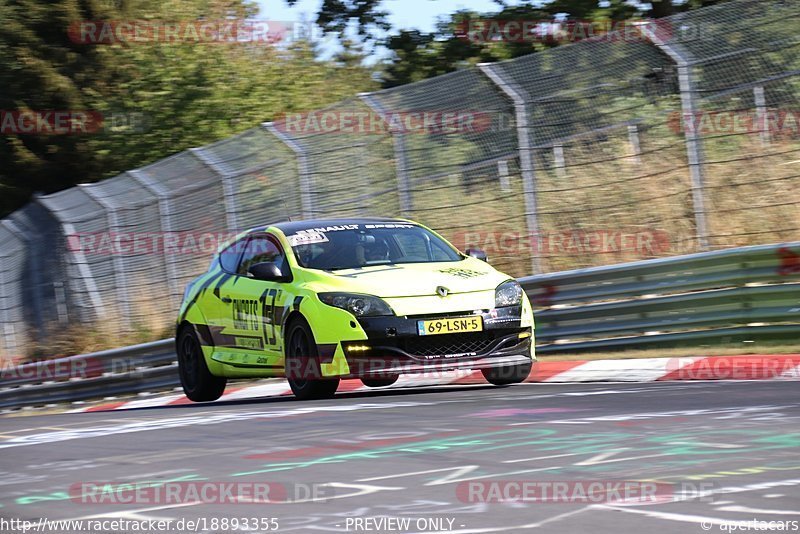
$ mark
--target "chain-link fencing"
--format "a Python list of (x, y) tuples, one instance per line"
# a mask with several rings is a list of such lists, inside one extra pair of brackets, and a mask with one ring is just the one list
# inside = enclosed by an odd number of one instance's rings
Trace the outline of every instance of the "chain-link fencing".
[(0, 224), (0, 303), (5, 355), (22, 355), (35, 338), (71, 323), (110, 322), (122, 330), (154, 325), (164, 328), (172, 321), (186, 283), (205, 269), (218, 243), (237, 231), (286, 219), (365, 215), (409, 217), (431, 226), (462, 248), (484, 248), (495, 266), (515, 276), (623, 262), (735, 246), (797, 240), (800, 227), (800, 42), (796, 30), (800, 17), (799, 2), (740, 0), (641, 25), (639, 32), (617, 32), (496, 64), (480, 65), (397, 88), (359, 95), (322, 110), (291, 114), (211, 145), (190, 150), (104, 181), (41, 197)]

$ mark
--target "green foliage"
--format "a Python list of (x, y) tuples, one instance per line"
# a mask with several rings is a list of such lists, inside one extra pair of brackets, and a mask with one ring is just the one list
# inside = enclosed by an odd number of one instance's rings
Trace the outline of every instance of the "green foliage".
[(553, 0), (546, 2), (528, 2), (513, 6), (499, 0), (499, 10), (485, 13), (463, 10), (451, 14), (449, 19), (441, 21), (433, 33), (424, 33), (417, 30), (403, 30), (387, 39), (386, 45), (392, 53), (392, 58), (385, 67), (382, 79), (384, 88), (393, 87), (449, 72), (483, 62), (494, 62), (530, 54), (569, 42), (543, 39), (515, 42), (500, 41), (478, 42), (458, 35), (458, 31), (470, 27), (470, 21), (488, 20), (507, 21), (554, 21), (561, 17), (577, 21), (609, 22), (648, 17), (655, 18), (670, 15), (677, 11), (697, 8), (729, 0), (694, 0), (674, 5), (670, 1), (654, 2), (649, 10), (622, 0), (611, 0), (604, 2), (597, 0)]
[[(257, 6), (247, 0), (57, 0), (45, 3), (34, 0), (0, 0), (0, 103), (0, 110), (70, 110), (99, 112), (107, 119), (104, 130), (90, 135), (0, 135), (0, 216), (22, 206), (34, 192), (52, 193), (79, 183), (99, 180), (154, 161), (184, 149), (221, 139), (285, 112), (313, 110), (375, 87), (370, 71), (362, 65), (365, 52), (389, 26), (381, 0), (323, 0), (316, 21), (325, 31), (339, 34), (344, 49), (329, 61), (320, 61), (318, 52), (311, 43), (299, 42), (286, 49), (260, 44), (172, 44), (168, 43), (89, 45), (72, 42), (67, 32), (72, 22), (144, 19), (174, 21), (241, 19), (257, 15)], [(498, 11), (483, 14), (462, 9), (441, 22), (433, 33), (403, 29), (383, 42), (394, 55), (382, 69), (383, 87), (392, 87), (425, 79), (479, 63), (506, 60), (554, 46), (559, 42), (473, 42), (456, 36), (456, 29), (474, 19), (524, 20), (550, 20), (565, 13), (571, 19), (621, 20), (636, 16), (655, 16), (717, 3), (725, 0), (690, 0), (684, 3), (653, 2), (651, 11), (641, 11), (624, 0), (555, 0), (514, 5), (498, 0)], [(348, 34), (354, 27), (358, 36), (355, 43)]]
[[(127, 43), (108, 45), (77, 44), (71, 41), (67, 32), (72, 21), (141, 19), (175, 21), (217, 20), (254, 16), (255, 7), (242, 1), (211, 0), (131, 1), (113, 5), (106, 2), (61, 0), (47, 4), (30, 0), (0, 0), (0, 87), (0, 110), (87, 110), (101, 113), (107, 121), (102, 131), (83, 135), (34, 135), (0, 136), (0, 214), (6, 214), (24, 204), (34, 192), (52, 193), (81, 182), (96, 181), (157, 160), (187, 148), (206, 144), (250, 128), (283, 112), (312, 110), (374, 87), (369, 70), (353, 59), (358, 47), (351, 48), (351, 55), (323, 63), (311, 43), (298, 42), (286, 49), (265, 44)], [(130, 127), (116, 119), (134, 114), (139, 120)]]

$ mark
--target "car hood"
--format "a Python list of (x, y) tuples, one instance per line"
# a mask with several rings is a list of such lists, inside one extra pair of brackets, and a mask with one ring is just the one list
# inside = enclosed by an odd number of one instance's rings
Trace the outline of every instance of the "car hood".
[(462, 261), (372, 266), (358, 269), (337, 270), (329, 272), (309, 271), (311, 280), (317, 283), (318, 291), (335, 291), (368, 294), (384, 298), (394, 298), (437, 295), (437, 287), (446, 288), (449, 294), (457, 294), (492, 290), (511, 277), (497, 271), (485, 262), (472, 258), (468, 258)]

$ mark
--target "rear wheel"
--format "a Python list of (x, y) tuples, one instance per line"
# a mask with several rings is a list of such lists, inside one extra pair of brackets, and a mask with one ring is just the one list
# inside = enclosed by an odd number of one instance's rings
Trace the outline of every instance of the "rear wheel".
[(514, 384), (524, 382), (530, 374), (532, 367), (532, 360), (523, 364), (483, 369), (482, 373), (485, 379), (491, 384), (500, 386)]
[(185, 395), (191, 400), (197, 402), (213, 401), (219, 399), (224, 392), (227, 382), (225, 378), (213, 376), (209, 370), (204, 357), (201, 346), (192, 327), (185, 327), (180, 332), (177, 345), (178, 353), (179, 375)]
[(399, 375), (391, 375), (391, 376), (371, 378), (362, 378), (361, 380), (364, 385), (372, 388), (385, 387), (389, 386), (393, 384), (399, 379)]
[(287, 380), (296, 398), (300, 400), (306, 400), (330, 398), (334, 396), (340, 382), (339, 378), (327, 379), (321, 378), (321, 368), (316, 345), (310, 328), (303, 318), (294, 321), (288, 329), (286, 355)]

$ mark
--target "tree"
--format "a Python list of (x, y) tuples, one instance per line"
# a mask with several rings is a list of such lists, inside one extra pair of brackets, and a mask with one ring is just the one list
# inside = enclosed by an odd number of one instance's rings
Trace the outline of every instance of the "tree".
[[(369, 39), (374, 31), (387, 31), (391, 28), (387, 19), (388, 13), (380, 8), (381, 0), (324, 0), (317, 14), (316, 22), (325, 32), (334, 32), (344, 38), (348, 28), (354, 23), (358, 34), (364, 38)], [(289, 6), (294, 6), (298, 0), (286, 0)]]
[[(644, 17), (659, 18), (683, 11), (720, 3), (728, 0), (652, 0), (648, 2), (641, 2), (634, 0), (559, 0), (529, 1), (516, 6), (512, 5), (506, 0), (495, 0), (500, 12), (516, 9), (531, 10), (538, 6), (543, 10), (551, 14), (565, 13), (574, 19), (591, 19), (593, 14), (603, 9), (608, 13), (616, 11), (621, 13), (640, 12)], [(343, 37), (348, 28), (354, 25), (361, 37), (370, 37), (372, 31), (377, 30), (387, 31), (390, 27), (387, 21), (387, 14), (381, 7), (381, 0), (323, 0), (316, 21), (325, 31), (336, 32)], [(286, 0), (288, 5), (293, 6), (299, 0)]]
[(548, 2), (529, 2), (518, 5), (510, 5), (501, 0), (497, 0), (499, 7), (497, 11), (482, 13), (470, 11), (459, 11), (439, 23), (435, 32), (425, 33), (416, 30), (401, 30), (387, 39), (385, 45), (392, 53), (391, 59), (385, 63), (382, 79), (384, 87), (393, 87), (449, 72), (482, 62), (494, 62), (529, 54), (567, 42), (546, 38), (515, 41), (474, 39), (464, 30), (479, 27), (480, 21), (593, 21), (597, 23), (617, 22), (633, 18), (660, 17), (680, 10), (691, 9), (721, 2), (728, 0), (695, 0), (675, 5), (668, 0), (652, 3), (652, 7), (638, 6), (622, 0), (552, 0)]
[[(370, 71), (352, 58), (327, 62), (319, 61), (317, 51), (311, 43), (299, 42), (282, 49), (261, 43), (206, 44), (157, 42), (153, 43), (124, 42), (111, 45), (86, 45), (70, 40), (69, 26), (76, 21), (108, 21), (144, 18), (151, 20), (186, 21), (240, 19), (256, 14), (254, 5), (238, 0), (174, 0), (163, 3), (145, 0), (112, 4), (98, 0), (77, 1), (61, 0), (46, 4), (32, 0), (0, 0), (0, 87), (0, 111), (65, 110), (90, 111), (105, 118), (104, 128), (94, 133), (77, 135), (0, 135), (0, 214), (4, 215), (22, 206), (34, 192), (51, 193), (82, 182), (96, 181), (147, 164), (190, 147), (203, 145), (250, 128), (283, 112), (314, 109), (375, 87)], [(145, 120), (131, 125), (119, 120), (133, 117)]]

